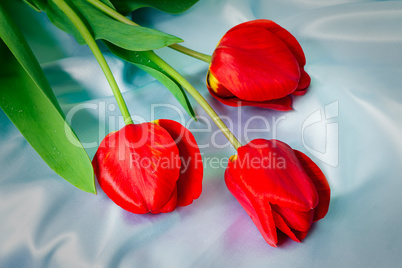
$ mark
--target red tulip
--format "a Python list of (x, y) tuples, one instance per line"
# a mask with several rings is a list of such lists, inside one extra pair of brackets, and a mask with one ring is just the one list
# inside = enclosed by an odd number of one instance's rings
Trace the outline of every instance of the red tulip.
[(225, 174), (225, 180), (228, 188), (250, 216), (268, 244), (276, 247), (277, 241), (277, 228), (296, 242), (300, 242), (307, 234), (313, 222), (320, 220), (325, 216), (328, 210), (330, 199), (330, 190), (329, 185), (323, 173), (312, 160), (302, 153), (277, 140), (256, 139), (238, 149), (238, 154), (230, 159)]
[(120, 130), (109, 134), (102, 141), (93, 159), (94, 171), (101, 187), (108, 197), (125, 210), (139, 214), (148, 213), (171, 212), (178, 206), (187, 206), (200, 196), (202, 189), (203, 166), (199, 149), (191, 132), (177, 122), (170, 120), (159, 120), (152, 123), (133, 124), (127, 125)]
[(305, 58), (302, 48), (293, 35), (277, 24), (269, 20), (254, 20), (237, 25), (228, 31), (219, 42), (213, 54), (207, 77), (207, 86), (211, 94), (222, 103), (232, 106), (254, 106), (284, 111), (291, 110), (291, 95), (303, 95), (310, 83), (310, 77), (304, 70)]

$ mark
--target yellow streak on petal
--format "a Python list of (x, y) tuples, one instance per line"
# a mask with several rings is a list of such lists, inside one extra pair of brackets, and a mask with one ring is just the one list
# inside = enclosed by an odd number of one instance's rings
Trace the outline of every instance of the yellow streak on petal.
[(219, 81), (216, 78), (211, 72), (209, 72), (208, 79), (208, 83), (211, 89), (217, 94), (218, 94)]
[(233, 155), (228, 159), (232, 162), (233, 162), (237, 160), (237, 155)]

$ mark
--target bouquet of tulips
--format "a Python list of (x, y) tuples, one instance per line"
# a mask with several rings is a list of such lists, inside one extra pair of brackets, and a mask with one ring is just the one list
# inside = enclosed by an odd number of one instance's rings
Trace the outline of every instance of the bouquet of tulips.
[[(191, 132), (179, 123), (172, 120), (164, 119), (138, 124), (134, 124), (115, 79), (96, 41), (103, 42), (114, 55), (141, 68), (165, 85), (189, 115), (196, 119), (194, 111), (188, 99), (187, 93), (204, 109), (233, 146), (235, 154), (230, 157), (224, 177), (227, 187), (250, 216), (268, 244), (276, 247), (278, 230), (298, 242), (304, 239), (314, 222), (323, 218), (327, 213), (330, 201), (330, 188), (324, 174), (309, 157), (278, 140), (257, 139), (242, 145), (200, 93), (178, 72), (156, 53), (158, 48), (167, 47), (206, 62), (209, 66), (206, 76), (206, 86), (212, 96), (222, 103), (231, 106), (251, 106), (282, 111), (292, 110), (292, 95), (304, 95), (312, 81), (304, 69), (306, 60), (301, 46), (292, 34), (271, 20), (258, 20), (242, 23), (229, 30), (220, 40), (211, 56), (180, 45), (181, 39), (166, 33), (141, 26), (127, 16), (132, 12), (143, 7), (155, 8), (168, 13), (181, 13), (195, 4), (197, 0), (180, 1), (136, 0), (23, 0), (38, 12), (45, 12), (52, 23), (62, 30), (74, 36), (78, 43), (88, 46), (102, 69), (113, 93), (125, 123), (124, 128), (106, 135), (91, 162), (72, 127), (67, 122), (56, 98), (36, 58), (9, 13), (5, 2), (0, 2), (0, 55), (3, 63), (0, 79), (0, 107), (49, 166), (62, 177), (81, 190), (96, 193), (95, 176), (102, 189), (113, 202), (127, 211), (138, 214), (171, 212), (178, 206), (188, 206), (202, 194), (203, 168), (201, 153)], [(271, 160), (273, 154), (276, 160), (274, 165)]]

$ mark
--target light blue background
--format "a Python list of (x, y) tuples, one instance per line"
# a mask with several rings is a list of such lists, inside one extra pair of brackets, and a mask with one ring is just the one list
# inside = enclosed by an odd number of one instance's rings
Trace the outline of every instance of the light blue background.
[[(316, 224), (301, 244), (286, 239), (278, 248), (269, 247), (250, 219), (226, 188), (223, 178), (224, 166), (215, 168), (206, 160), (203, 194), (193, 204), (168, 214), (150, 215), (134, 215), (123, 210), (110, 201), (98, 186), (98, 196), (80, 191), (59, 177), (46, 165), (0, 110), (0, 267), (399, 267), (401, 262), (402, 182), (402, 126), (400, 118), (402, 114), (402, 1), (293, 0), (258, 0), (202, 0), (183, 15), (169, 15), (154, 10), (136, 14), (142, 24), (182, 37), (186, 46), (210, 54), (222, 35), (231, 27), (242, 22), (259, 18), (272, 19), (295, 35), (304, 49), (307, 60), (306, 71), (312, 76), (312, 83), (306, 96), (294, 98), (294, 111), (283, 113), (249, 107), (239, 109), (224, 106), (209, 96), (205, 86), (206, 64), (168, 49), (156, 51), (182, 73), (205, 96), (221, 115), (233, 118), (233, 132), (242, 133), (249, 117), (257, 115), (265, 119), (271, 128), (238, 137), (244, 143), (253, 138), (277, 138), (306, 153), (319, 165), (327, 177), (332, 189), (331, 205), (327, 217)], [(77, 108), (81, 108), (70, 121), (83, 143), (99, 142), (108, 132), (119, 128), (118, 111), (111, 111), (115, 102), (107, 83), (88, 48), (77, 45), (74, 39), (54, 27), (45, 16), (18, 5), (19, 23), (39, 60), (66, 114)], [(171, 104), (182, 110), (167, 89), (143, 72), (110, 55), (107, 59), (122, 90), (130, 110), (140, 121), (161, 118), (183, 120), (173, 108), (157, 108), (153, 119), (150, 103)], [(221, 145), (227, 142), (221, 134), (215, 136), (216, 127), (210, 121), (200, 120), (200, 123), (191, 123), (190, 128), (206, 129), (211, 124), (211, 132), (193, 132), (199, 144), (206, 145), (216, 141)], [(200, 148), (205, 158), (226, 158), (235, 153), (231, 147), (218, 148), (211, 146)], [(263, 119), (257, 118), (249, 123), (249, 128), (264, 129)], [(92, 159), (97, 147), (93, 146), (87, 151)], [(191, 100), (200, 116), (207, 115)], [(186, 114), (182, 123), (187, 124), (190, 119)]]

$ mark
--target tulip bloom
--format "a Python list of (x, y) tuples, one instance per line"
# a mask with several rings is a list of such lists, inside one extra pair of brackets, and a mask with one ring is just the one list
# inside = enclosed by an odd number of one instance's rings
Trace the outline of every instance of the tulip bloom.
[(313, 222), (320, 220), (325, 216), (328, 210), (330, 198), (330, 190), (329, 185), (324, 175), (314, 162), (304, 154), (291, 148), (285, 143), (275, 140), (256, 139), (238, 149), (238, 155), (232, 157), (225, 173), (225, 181), (229, 190), (235, 197), (250, 216), (268, 244), (276, 247), (277, 241), (277, 228), (296, 242), (300, 242), (307, 234)]
[(310, 76), (303, 70), (306, 62), (302, 48), (294, 36), (282, 27), (270, 20), (254, 20), (237, 25), (228, 31), (219, 42), (213, 54), (207, 77), (207, 86), (212, 96), (224, 104), (232, 106), (254, 106), (284, 111), (291, 110), (292, 101), (290, 95), (303, 95), (310, 84)]
[(191, 132), (175, 121), (169, 120), (158, 120), (152, 123), (132, 124), (127, 125), (120, 130), (109, 134), (102, 141), (93, 159), (93, 167), (100, 186), (109, 198), (122, 208), (135, 214), (170, 212), (178, 206), (185, 206), (190, 204), (201, 195), (202, 187), (203, 167), (199, 149)]

